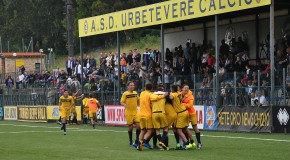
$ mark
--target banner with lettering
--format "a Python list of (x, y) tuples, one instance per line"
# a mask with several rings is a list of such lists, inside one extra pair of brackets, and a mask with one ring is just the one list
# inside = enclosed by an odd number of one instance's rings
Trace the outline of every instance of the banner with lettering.
[(120, 105), (105, 105), (104, 107), (105, 119), (105, 123), (106, 125), (110, 125), (123, 126), (127, 124), (126, 121), (125, 114), (125, 110), (124, 106)]
[(31, 121), (47, 121), (47, 114), (46, 107), (44, 106), (20, 106), (16, 107), (18, 108), (18, 120)]
[(3, 106), (0, 106), (0, 120), (3, 120), (4, 116), (4, 111)]
[(119, 31), (162, 24), (197, 18), (202, 17), (219, 14), (236, 11), (259, 7), (271, 4), (271, 0), (171, 0), (167, 1), (153, 4), (125, 10), (106, 14), (97, 16), (80, 19), (79, 18), (78, 23), (79, 37), (83, 37)]
[(255, 132), (271, 132), (271, 121), (272, 123), (271, 107), (262, 107), (248, 106), (230, 107), (226, 106), (228, 107), (223, 107), (219, 109), (218, 114), (218, 122), (219, 120), (218, 130), (227, 131), (236, 131)]
[(4, 120), (18, 120), (17, 107), (18, 106), (4, 106)]

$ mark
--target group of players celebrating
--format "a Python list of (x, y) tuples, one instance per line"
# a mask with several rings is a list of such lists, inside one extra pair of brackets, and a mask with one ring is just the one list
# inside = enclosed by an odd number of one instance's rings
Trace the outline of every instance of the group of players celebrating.
[[(143, 150), (143, 146), (149, 149), (153, 149), (149, 143), (150, 140), (153, 136), (153, 148), (157, 147), (163, 150), (169, 150), (168, 140), (168, 131), (171, 126), (176, 142), (176, 149), (187, 149), (197, 147), (197, 149), (201, 149), (202, 145), (200, 138), (200, 132), (197, 126), (196, 112), (194, 106), (194, 98), (190, 90), (188, 85), (184, 85), (181, 90), (176, 84), (171, 87), (171, 92), (165, 92), (165, 87), (162, 85), (158, 85), (157, 90), (153, 92), (153, 88), (152, 84), (146, 84), (145, 89), (139, 96), (135, 90), (135, 86), (133, 82), (128, 82), (127, 85), (128, 90), (122, 94), (120, 102), (125, 108), (125, 113), (126, 121), (128, 126), (129, 144), (141, 151)], [(61, 130), (63, 130), (66, 136), (66, 129), (67, 119), (73, 114), (76, 122), (75, 102), (83, 97), (83, 96), (77, 97), (75, 92), (71, 97), (66, 89), (65, 90), (59, 101), (59, 109), (61, 117)], [(83, 113), (84, 123), (87, 123), (87, 115), (90, 117), (91, 125), (95, 128), (96, 113), (101, 106), (93, 94), (85, 96), (83, 100)], [(193, 127), (197, 141), (197, 146), (193, 139), (192, 133), (188, 128), (190, 122)], [(136, 139), (133, 143), (133, 127), (134, 123), (136, 127)], [(162, 136), (160, 130), (160, 129), (164, 130)], [(159, 141), (159, 147), (157, 146), (157, 140)], [(138, 111), (138, 104), (140, 107), (140, 111)]]
[[(154, 142), (154, 136), (159, 141), (159, 145), (162, 150), (169, 150), (168, 141), (168, 131), (171, 126), (176, 140), (176, 149), (187, 149), (197, 147), (197, 149), (201, 149), (202, 145), (200, 138), (200, 132), (197, 126), (196, 112), (194, 106), (194, 98), (190, 90), (188, 85), (184, 85), (181, 90), (178, 85), (173, 85), (169, 93), (164, 91), (164, 85), (159, 85), (154, 93), (152, 84), (146, 84), (145, 89), (139, 96), (135, 90), (135, 86), (133, 82), (127, 82), (128, 91), (124, 92), (121, 98), (120, 102), (125, 108), (125, 115), (128, 127), (129, 143), (140, 151), (142, 151), (143, 146), (149, 149), (153, 149), (149, 143), (150, 140), (153, 136), (153, 144)], [(192, 136), (192, 132), (188, 128), (190, 122), (193, 127), (198, 144), (196, 145)], [(136, 127), (136, 139), (133, 143), (133, 123)], [(163, 135), (160, 134), (160, 129), (163, 129)], [(138, 104), (140, 107), (140, 112), (137, 108)]]
[[(61, 125), (61, 130), (63, 130), (65, 135), (67, 134), (66, 129), (67, 119), (70, 119), (72, 114), (73, 118), (72, 122), (74, 122), (74, 120), (77, 124), (77, 118), (76, 120), (77, 115), (76, 113), (75, 104), (76, 100), (83, 98), (83, 95), (78, 97), (77, 96), (76, 97), (77, 93), (75, 93), (71, 96), (69, 96), (69, 93), (66, 89), (61, 97), (60, 96), (59, 103), (59, 108), (61, 121), (62, 127)], [(87, 123), (87, 115), (89, 116), (91, 121), (91, 125), (95, 128), (95, 124), (96, 116), (98, 109), (99, 108), (101, 107), (98, 101), (94, 96), (95, 95), (91, 94), (88, 96), (86, 95), (82, 102), (83, 102), (83, 107), (84, 123)]]

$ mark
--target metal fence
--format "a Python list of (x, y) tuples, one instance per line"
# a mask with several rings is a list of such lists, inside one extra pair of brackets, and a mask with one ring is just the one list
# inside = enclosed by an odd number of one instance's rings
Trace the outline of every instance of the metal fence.
[[(255, 78), (251, 78), (251, 82), (247, 81), (246, 83), (253, 83), (256, 85), (242, 84), (245, 79), (246, 73), (239, 72), (226, 73), (220, 77), (220, 88), (216, 88), (216, 74), (200, 74), (184, 76), (180, 75), (171, 76), (170, 85), (177, 84), (182, 85), (188, 83), (195, 97), (195, 105), (217, 105), (217, 97), (222, 101), (220, 105), (227, 106), (236, 106), (251, 105), (251, 93), (254, 92), (254, 96), (260, 98), (262, 95), (266, 98), (268, 105), (273, 105), (277, 106), (282, 105), (289, 105), (290, 78), (284, 70), (282, 75), (278, 76), (275, 76), (275, 85), (273, 98), (270, 96), (271, 91), (270, 84), (271, 80), (263, 72), (255, 71)], [(59, 93), (57, 89), (49, 89), (49, 85), (44, 85), (34, 84), (26, 88), (9, 90), (4, 87), (0, 93), (0, 104), (5, 106), (10, 105), (58, 105)], [(120, 97), (117, 97), (117, 91), (88, 91), (95, 93), (97, 99), (103, 104), (118, 104)], [(219, 89), (221, 93), (226, 92), (224, 95), (217, 95)], [(77, 105), (81, 105), (81, 101), (77, 101)], [(113, 84), (117, 86), (117, 83)]]

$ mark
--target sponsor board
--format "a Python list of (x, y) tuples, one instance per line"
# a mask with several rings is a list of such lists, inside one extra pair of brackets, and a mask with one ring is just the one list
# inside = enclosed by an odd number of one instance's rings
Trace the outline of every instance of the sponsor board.
[(0, 106), (0, 120), (3, 120), (4, 116), (4, 111), (3, 106)]
[(114, 125), (123, 126), (127, 124), (126, 121), (125, 114), (125, 110), (124, 106), (120, 105), (106, 105), (104, 106), (105, 120), (105, 124), (108, 125)]
[[(60, 116), (59, 107), (60, 106), (47, 106), (47, 119), (50, 120), (58, 120)], [(82, 119), (81, 110), (81, 106), (76, 106), (77, 118), (78, 122), (79, 121)]]
[(204, 109), (205, 116), (204, 117), (204, 129), (207, 130), (216, 130), (218, 125), (218, 121), (216, 109), (216, 106), (205, 106)]
[(15, 106), (4, 106), (4, 120), (18, 120), (17, 107)]
[(272, 128), (271, 121), (272, 123), (271, 107), (263, 107), (249, 106), (245, 106), (231, 107), (227, 106), (219, 109), (218, 114), (218, 119), (219, 123), (218, 126), (218, 130), (227, 131), (235, 131), (256, 132), (271, 132), (271, 126)]
[(47, 121), (47, 117), (46, 108), (45, 106), (20, 106), (16, 107), (18, 108), (18, 120), (31, 121)]
[(290, 119), (289, 121), (290, 115), (290, 107), (288, 106), (274, 106), (272, 107), (273, 125), (273, 131), (279, 133), (290, 132)]

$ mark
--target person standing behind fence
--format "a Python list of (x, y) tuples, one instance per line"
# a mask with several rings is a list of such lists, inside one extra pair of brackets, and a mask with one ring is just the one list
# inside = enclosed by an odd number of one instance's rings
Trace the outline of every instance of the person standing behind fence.
[(81, 79), (82, 67), (82, 66), (79, 61), (76, 61), (75, 71), (74, 74), (80, 82)]
[(66, 61), (66, 67), (68, 75), (71, 76), (72, 74), (72, 70), (75, 66), (75, 61), (71, 58), (73, 57), (68, 57), (68, 59)]
[(95, 99), (93, 94), (90, 94), (89, 97), (88, 101), (87, 99), (85, 106), (86, 104), (89, 108), (89, 116), (91, 120), (91, 123), (94, 129), (95, 129), (95, 126), (96, 114), (98, 110), (99, 105), (100, 106), (99, 102), (96, 98)]
[[(125, 114), (128, 127), (129, 145), (131, 145), (135, 147), (136, 148), (138, 144), (138, 140), (140, 132), (139, 124), (140, 120), (137, 112), (137, 106), (139, 101), (139, 97), (137, 92), (133, 90), (135, 90), (135, 86), (133, 82), (128, 82), (127, 85), (128, 90), (122, 94), (122, 96), (120, 102), (125, 108)], [(132, 136), (133, 128), (133, 124), (137, 125), (136, 126), (136, 139), (134, 144), (133, 142)]]
[(64, 132), (64, 135), (66, 135), (66, 129), (67, 119), (70, 115), (70, 111), (72, 107), (73, 108), (75, 104), (74, 103), (73, 97), (71, 96), (69, 96), (69, 94), (67, 90), (65, 90), (63, 96), (60, 97), (59, 102), (59, 108), (61, 115), (62, 121), (62, 125), (61, 130), (65, 131)]
[(8, 88), (8, 92), (11, 92), (9, 91), (13, 88), (14, 84), (14, 81), (11, 77), (11, 75), (9, 75), (7, 79), (5, 81), (6, 87)]

